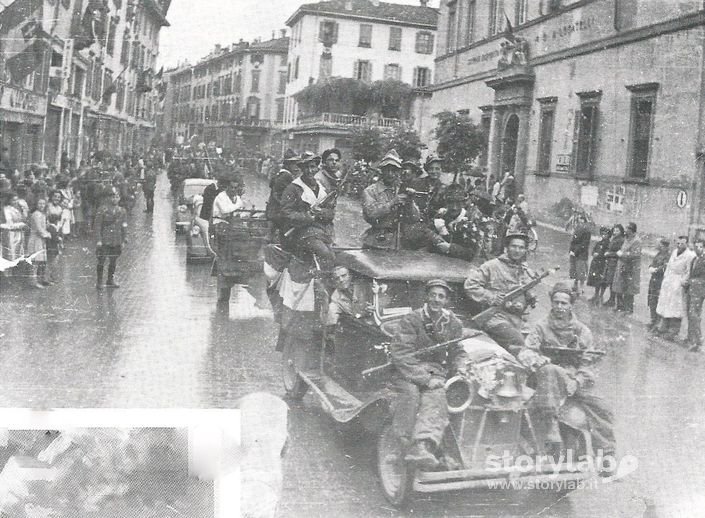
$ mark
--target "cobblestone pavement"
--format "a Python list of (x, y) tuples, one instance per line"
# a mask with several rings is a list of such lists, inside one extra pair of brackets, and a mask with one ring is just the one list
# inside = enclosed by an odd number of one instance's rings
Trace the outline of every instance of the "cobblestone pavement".
[[(173, 232), (173, 201), (164, 174), (159, 179), (154, 215), (145, 214), (140, 202), (130, 216), (129, 243), (118, 263), (119, 290), (95, 290), (93, 242), (86, 239), (70, 240), (60, 261), (60, 283), (43, 291), (25, 287), (21, 278), (0, 279), (0, 358), (4, 374), (0, 379), (0, 407), (232, 407), (243, 394), (260, 389), (282, 395), (279, 373), (280, 358), (273, 347), (276, 334), (270, 311), (258, 308), (244, 290), (232, 298), (229, 317), (215, 310), (215, 281), (206, 265), (185, 265), (185, 239)], [(405, 512), (392, 510), (382, 498), (374, 472), (374, 442), (352, 430), (334, 428), (311, 396), (291, 409), (291, 447), (285, 462), (285, 480), (281, 516), (306, 517), (407, 516), (695, 516), (705, 508), (705, 469), (700, 461), (705, 440), (703, 357), (678, 345), (649, 338), (644, 329), (646, 317), (644, 288), (635, 319), (578, 303), (577, 312), (608, 350), (599, 370), (598, 387), (615, 409), (619, 453), (636, 457), (637, 469), (622, 481), (574, 491), (564, 498), (538, 491), (480, 491), (433, 495), (416, 499)], [(535, 267), (567, 266), (568, 236), (541, 228), (539, 251), (530, 259)], [(338, 209), (337, 240), (340, 246), (354, 246), (365, 227), (358, 203), (342, 198)], [(263, 208), (267, 186), (261, 178), (249, 178), (247, 201)], [(567, 270), (552, 277), (538, 291), (540, 303), (530, 316), (531, 322), (547, 312), (546, 288), (556, 279), (567, 277)]]

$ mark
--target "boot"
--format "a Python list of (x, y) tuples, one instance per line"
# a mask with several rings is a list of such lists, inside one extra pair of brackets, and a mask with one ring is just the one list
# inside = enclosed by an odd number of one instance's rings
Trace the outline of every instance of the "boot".
[(436, 456), (430, 451), (427, 439), (415, 442), (404, 458), (405, 461), (414, 464), (419, 469), (423, 471), (429, 471), (438, 467), (440, 463)]

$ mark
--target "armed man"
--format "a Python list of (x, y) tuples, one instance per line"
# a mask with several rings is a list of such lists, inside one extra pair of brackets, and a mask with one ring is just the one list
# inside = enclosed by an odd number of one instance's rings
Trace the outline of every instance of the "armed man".
[[(438, 448), (449, 421), (445, 391), (445, 381), (454, 375), (467, 375), (467, 354), (460, 342), (463, 335), (463, 324), (447, 307), (453, 290), (444, 280), (430, 280), (426, 285), (426, 302), (422, 307), (403, 317), (391, 345), (391, 361), (395, 371), (394, 386), (398, 394), (393, 419), (394, 431), (402, 441), (411, 444), (404, 460), (414, 463), (419, 469), (430, 470), (438, 467), (439, 461), (434, 451)], [(418, 357), (418, 352), (422, 349), (451, 340), (458, 340), (445, 348)]]
[(415, 250), (426, 248), (445, 255), (450, 249), (450, 245), (426, 224), (426, 221), (416, 203), (401, 189), (400, 180), (402, 169), (402, 162), (396, 151), (392, 149), (385, 156), (378, 165), (380, 172), (380, 180), (364, 189), (362, 202), (364, 219), (372, 226), (363, 233), (363, 247), (377, 249), (394, 249), (398, 247)]
[(326, 202), (330, 198), (324, 186), (315, 177), (322, 158), (310, 152), (304, 152), (300, 158), (299, 165), (301, 176), (292, 181), (283, 192), (281, 199), (281, 208), (280, 212), (284, 227), (285, 247), (296, 255), (308, 259), (307, 255), (312, 255), (318, 263), (324, 278), (331, 280), (336, 256), (332, 248), (334, 209), (330, 208)]
[(523, 316), (528, 307), (535, 305), (536, 299), (530, 291), (522, 292), (509, 300), (505, 300), (505, 294), (528, 283), (537, 277), (536, 273), (529, 269), (526, 260), (529, 237), (522, 233), (506, 234), (504, 253), (498, 257), (487, 261), (478, 268), (471, 271), (464, 285), (465, 292), (470, 299), (484, 306), (494, 306), (498, 308), (487, 321), (482, 324), (483, 330), (500, 345), (506, 349), (523, 347), (524, 339), (521, 331), (523, 324)]
[(298, 175), (299, 171), (297, 165), (299, 161), (299, 157), (291, 149), (287, 149), (284, 155), (280, 171), (272, 177), (269, 184), (270, 190), (270, 195), (266, 207), (266, 212), (267, 218), (271, 223), (272, 232), (269, 240), (274, 243), (281, 242), (283, 232), (287, 229), (282, 230), (282, 221), (280, 212), (281, 208), (281, 199), (284, 191), (289, 185)]
[(426, 193), (425, 196), (417, 201), (419, 208), (424, 215), (428, 217), (432, 216), (440, 206), (442, 197), (443, 186), (441, 179), (443, 159), (433, 153), (426, 158), (423, 169), (417, 177), (413, 178), (409, 181), (408, 187), (415, 191)]

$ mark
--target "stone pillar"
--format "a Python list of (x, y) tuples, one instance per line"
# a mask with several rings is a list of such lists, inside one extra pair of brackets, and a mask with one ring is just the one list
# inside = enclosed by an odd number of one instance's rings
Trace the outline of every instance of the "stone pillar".
[[(505, 110), (502, 106), (494, 106), (491, 121), (488, 148), (488, 158), (487, 167), (489, 175), (488, 180), (490, 175), (498, 176), (501, 159), (503, 117)], [(491, 189), (492, 185), (488, 185), (488, 189)]]
[(530, 107), (525, 105), (519, 107), (516, 113), (519, 117), (519, 124), (515, 165), (515, 179), (516, 193), (524, 193), (525, 176), (527, 165), (528, 146), (529, 138), (529, 129)]

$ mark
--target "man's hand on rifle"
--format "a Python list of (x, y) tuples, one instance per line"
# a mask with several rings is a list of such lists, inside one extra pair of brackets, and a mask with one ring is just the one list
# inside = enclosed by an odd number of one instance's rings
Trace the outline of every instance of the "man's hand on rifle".
[(394, 205), (401, 205), (405, 204), (408, 199), (408, 195), (404, 194), (397, 194), (394, 199), (393, 201)]
[(491, 302), (492, 307), (493, 306), (503, 306), (505, 303), (505, 298), (504, 294), (495, 294)]

